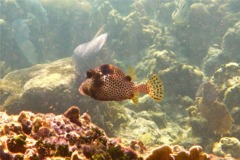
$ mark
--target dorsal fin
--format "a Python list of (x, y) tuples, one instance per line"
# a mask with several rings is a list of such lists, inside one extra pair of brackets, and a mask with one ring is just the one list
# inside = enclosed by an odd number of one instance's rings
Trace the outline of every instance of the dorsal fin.
[(133, 79), (128, 75), (124, 77), (127, 81), (131, 81)]
[(93, 40), (95, 38), (104, 32), (105, 28), (105, 24), (100, 28), (99, 29), (95, 35), (94, 34)]
[(127, 76), (128, 74), (131, 78), (132, 81), (133, 79), (133, 81), (137, 79), (136, 72), (135, 68), (131, 66), (128, 66), (127, 69)]

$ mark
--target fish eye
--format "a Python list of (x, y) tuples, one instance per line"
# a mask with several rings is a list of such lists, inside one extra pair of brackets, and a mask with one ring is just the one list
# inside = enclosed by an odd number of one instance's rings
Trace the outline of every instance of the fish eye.
[(128, 75), (124, 78), (128, 81), (131, 81), (131, 77)]
[(91, 71), (87, 71), (86, 74), (87, 79), (88, 78), (92, 78), (93, 74)]
[(101, 66), (100, 69), (103, 75), (109, 74), (113, 73), (112, 72), (109, 65), (107, 64), (105, 64)]

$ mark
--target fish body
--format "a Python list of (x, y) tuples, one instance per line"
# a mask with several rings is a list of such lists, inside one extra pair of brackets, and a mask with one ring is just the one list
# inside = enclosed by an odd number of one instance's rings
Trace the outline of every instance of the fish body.
[(128, 99), (132, 99), (135, 104), (138, 104), (138, 97), (139, 93), (142, 93), (149, 94), (154, 100), (159, 101), (163, 98), (164, 91), (162, 81), (156, 76), (158, 75), (153, 75), (146, 84), (136, 84), (131, 81), (131, 77), (127, 75), (124, 74), (124, 72), (115, 66), (110, 64), (105, 64), (100, 66), (99, 66), (94, 69), (91, 69), (87, 71), (87, 76), (85, 80), (81, 85), (79, 89), (79, 92), (83, 95), (87, 95), (93, 98), (94, 99), (104, 101), (119, 101)]

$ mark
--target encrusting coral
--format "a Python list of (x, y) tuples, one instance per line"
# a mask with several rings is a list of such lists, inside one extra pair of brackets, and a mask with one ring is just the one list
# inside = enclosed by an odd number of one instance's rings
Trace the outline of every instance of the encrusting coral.
[(177, 146), (171, 147), (167, 145), (163, 145), (153, 150), (151, 154), (146, 157), (146, 160), (210, 160), (210, 156), (204, 153), (203, 154), (202, 147), (198, 146), (194, 146), (192, 147), (187, 151), (183, 149), (179, 146)]
[[(149, 149), (140, 141), (134, 140), (129, 144), (129, 148), (123, 145), (120, 138), (109, 138), (104, 131), (92, 123), (90, 115), (86, 113), (80, 114), (80, 110), (77, 106), (72, 106), (62, 115), (56, 115), (52, 113), (42, 114), (40, 113), (36, 114), (27, 111), (23, 111), (18, 115), (7, 115), (6, 112), (0, 112), (0, 159), (4, 160), (19, 159), (32, 159), (36, 160), (45, 159), (54, 159), (81, 160), (85, 159), (98, 160), (143, 160)], [(208, 160), (209, 156), (202, 152), (202, 148), (199, 146), (194, 146), (187, 151), (182, 148), (184, 147), (176, 146), (171, 147), (167, 145), (162, 146), (154, 149), (152, 153), (145, 158), (149, 160), (161, 159), (168, 160), (175, 158), (175, 160), (195, 160), (199, 159), (204, 160)]]
[(119, 139), (114, 139), (108, 138), (103, 130), (91, 123), (91, 118), (86, 112), (80, 117), (80, 108), (72, 106), (62, 115), (55, 115), (51, 113), (45, 114), (35, 114), (31, 112), (23, 111), (18, 116), (9, 116), (4, 112), (0, 112), (0, 159), (45, 159), (54, 157), (72, 159), (118, 159), (116, 158), (125, 159), (139, 159), (137, 153), (129, 147), (124, 147)]

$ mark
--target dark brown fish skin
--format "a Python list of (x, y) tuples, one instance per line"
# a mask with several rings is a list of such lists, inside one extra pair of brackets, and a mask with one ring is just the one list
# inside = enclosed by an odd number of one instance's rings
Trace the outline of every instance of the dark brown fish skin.
[(85, 81), (82, 84), (79, 89), (80, 93), (87, 95), (95, 99), (103, 101), (119, 101), (127, 99), (131, 99), (134, 95), (134, 84), (135, 83), (131, 82), (131, 78), (130, 76), (126, 76), (121, 70), (114, 66), (109, 64), (105, 64), (87, 72), (87, 77)]

